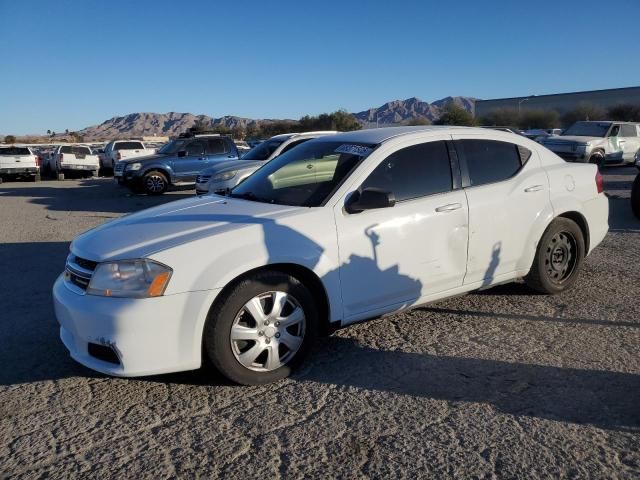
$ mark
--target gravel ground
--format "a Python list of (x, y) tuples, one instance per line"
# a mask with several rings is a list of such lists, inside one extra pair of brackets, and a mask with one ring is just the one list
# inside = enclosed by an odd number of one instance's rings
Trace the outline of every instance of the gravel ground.
[(254, 478), (472, 477), (529, 478), (554, 477), (639, 478), (640, 472), (640, 223), (631, 214), (628, 199), (634, 168), (619, 168), (606, 171), (607, 189), (611, 197), (611, 233), (587, 260), (578, 283), (572, 291), (555, 297), (535, 295), (521, 284), (503, 286), (438, 303), (395, 316), (348, 327), (321, 341), (302, 369), (286, 381), (263, 387), (231, 386), (213, 372), (202, 371), (138, 379), (105, 378), (73, 362), (60, 342), (50, 298), (51, 285), (62, 269), (70, 240), (77, 234), (115, 216), (193, 194), (179, 191), (159, 198), (131, 196), (107, 179), (0, 184), (0, 477), (82, 477), (163, 478), (167, 477)]

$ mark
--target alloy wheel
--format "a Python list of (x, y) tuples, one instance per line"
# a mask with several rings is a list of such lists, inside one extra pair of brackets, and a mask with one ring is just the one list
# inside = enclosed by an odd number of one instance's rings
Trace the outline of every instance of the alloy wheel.
[(158, 193), (163, 191), (165, 187), (165, 183), (164, 179), (159, 175), (153, 174), (146, 177), (146, 184), (147, 190), (153, 193)]

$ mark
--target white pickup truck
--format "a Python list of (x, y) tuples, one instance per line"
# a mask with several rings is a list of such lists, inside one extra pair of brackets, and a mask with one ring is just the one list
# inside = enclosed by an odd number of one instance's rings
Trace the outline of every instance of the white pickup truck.
[(0, 184), (4, 177), (28, 177), (35, 181), (40, 181), (40, 157), (33, 152), (28, 146), (12, 145), (10, 146), (0, 146)]
[(50, 175), (55, 174), (60, 179), (64, 179), (64, 174), (71, 172), (79, 172), (92, 175), (97, 177), (100, 164), (98, 155), (94, 154), (88, 146), (78, 145), (64, 145), (56, 147), (52, 153), (46, 158), (43, 167), (44, 172)]
[(114, 169), (117, 162), (122, 160), (151, 155), (157, 152), (155, 148), (147, 148), (143, 142), (130, 140), (116, 140), (107, 144), (101, 157), (101, 168), (107, 168)]

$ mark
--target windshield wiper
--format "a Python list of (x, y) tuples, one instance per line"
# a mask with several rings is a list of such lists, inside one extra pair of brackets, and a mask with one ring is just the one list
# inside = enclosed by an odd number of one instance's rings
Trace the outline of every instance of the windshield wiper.
[(269, 203), (268, 201), (258, 198), (253, 192), (235, 193), (231, 192), (227, 195), (232, 198), (239, 198), (247, 200), (265, 203)]

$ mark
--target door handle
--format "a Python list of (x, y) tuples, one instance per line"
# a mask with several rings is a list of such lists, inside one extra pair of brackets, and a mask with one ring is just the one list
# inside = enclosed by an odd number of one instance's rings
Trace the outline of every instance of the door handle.
[(443, 212), (448, 212), (456, 210), (462, 208), (462, 205), (459, 203), (452, 203), (454, 204), (449, 204), (437, 207), (435, 211), (440, 213)]
[(524, 192), (528, 193), (535, 192), (539, 191), (543, 189), (543, 185), (534, 185), (524, 189)]

